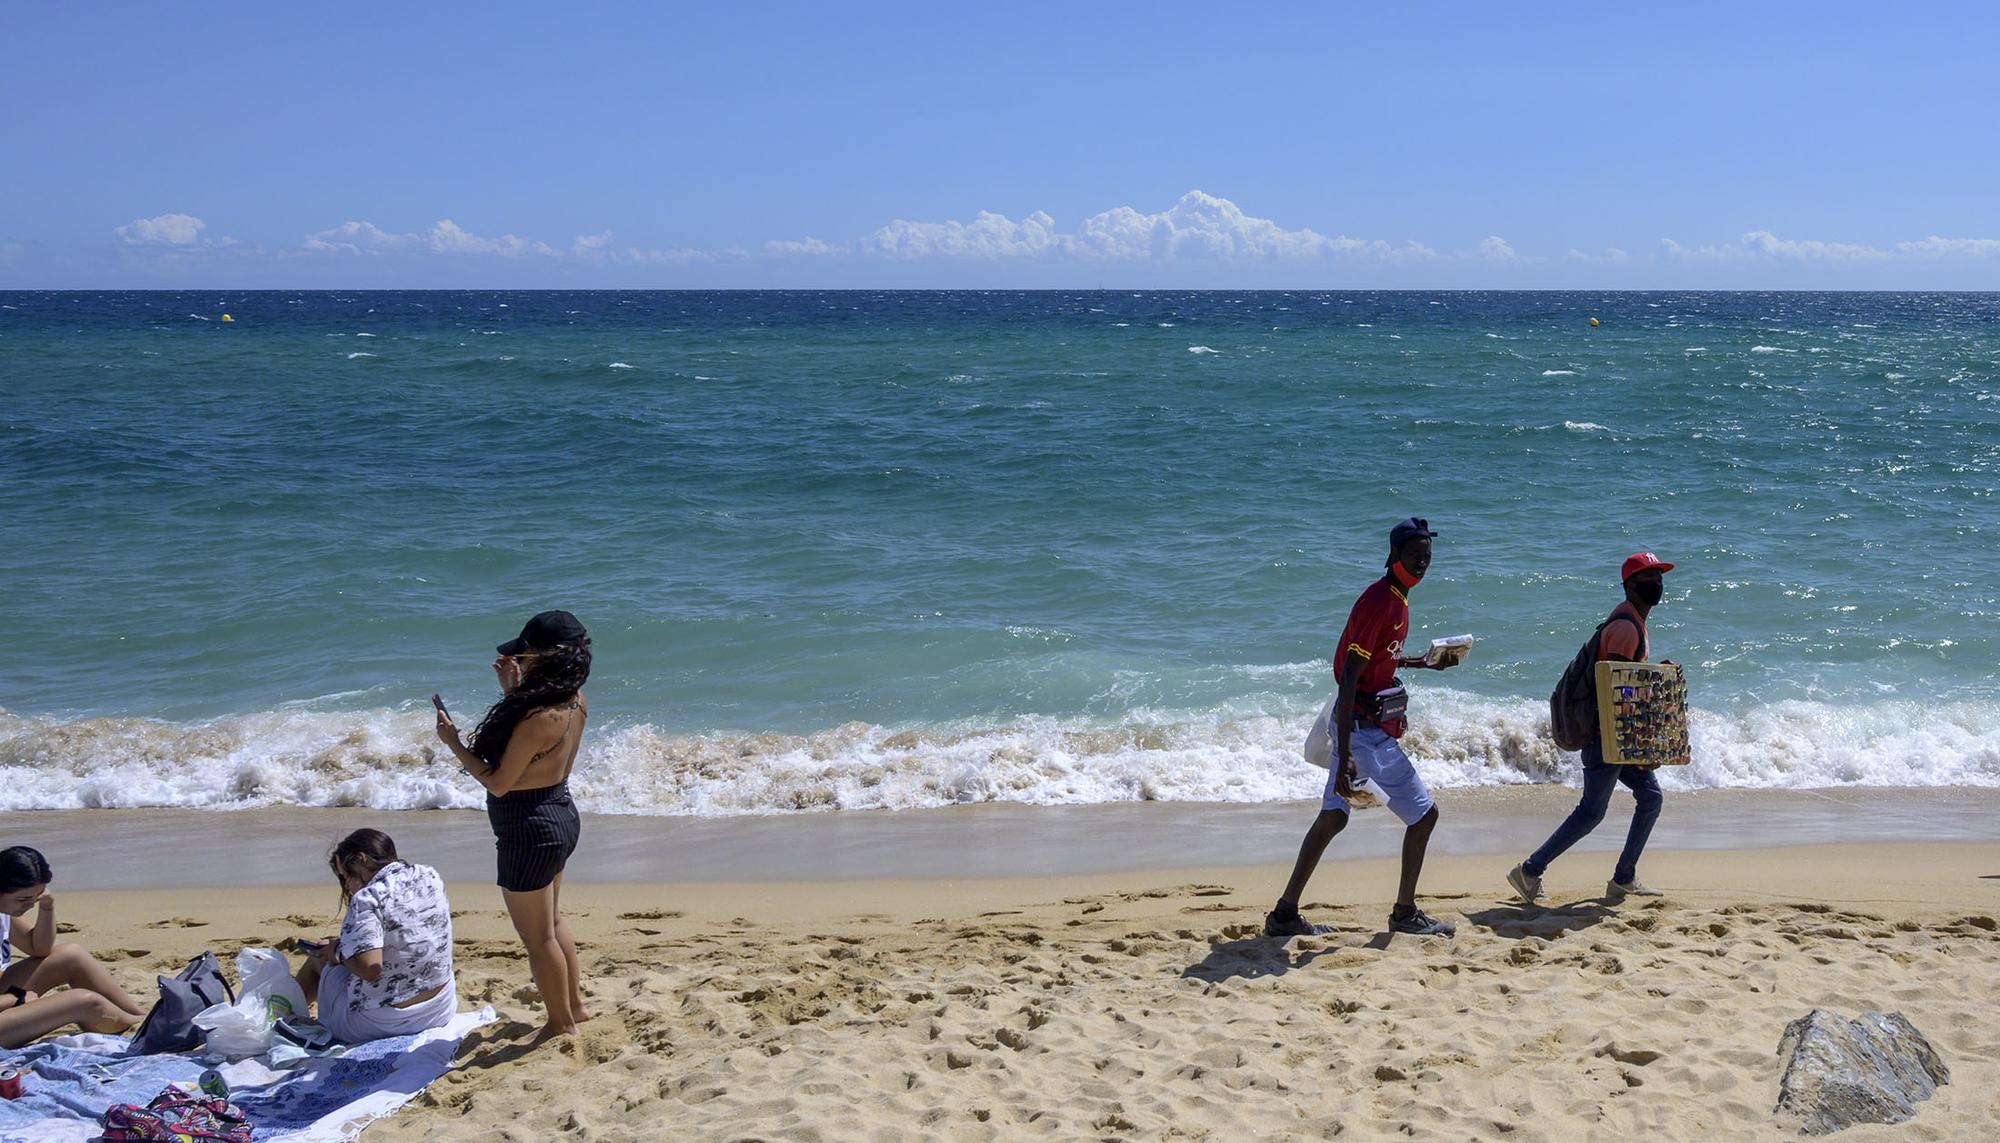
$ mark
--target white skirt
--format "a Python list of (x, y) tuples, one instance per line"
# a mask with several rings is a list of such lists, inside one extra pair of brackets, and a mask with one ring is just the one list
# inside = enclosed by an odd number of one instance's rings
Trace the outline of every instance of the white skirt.
[(350, 1009), (350, 997), (357, 980), (344, 966), (332, 965), (323, 969), (318, 984), (318, 1003), (319, 1021), (340, 1043), (353, 1044), (395, 1036), (410, 1035), (447, 1024), (456, 1013), (457, 1003), (455, 981), (440, 990), (436, 996), (406, 1008), (390, 1006), (364, 1006), (358, 1009)]

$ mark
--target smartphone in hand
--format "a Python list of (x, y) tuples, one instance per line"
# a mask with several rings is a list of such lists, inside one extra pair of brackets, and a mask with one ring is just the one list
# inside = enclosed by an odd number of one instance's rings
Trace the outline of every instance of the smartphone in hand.
[(439, 694), (435, 693), (431, 696), (431, 700), (437, 712), (443, 715), (448, 719), (450, 718), (449, 713)]
[(326, 943), (306, 938), (293, 938), (293, 944), (296, 949), (307, 954), (317, 954), (327, 947)]

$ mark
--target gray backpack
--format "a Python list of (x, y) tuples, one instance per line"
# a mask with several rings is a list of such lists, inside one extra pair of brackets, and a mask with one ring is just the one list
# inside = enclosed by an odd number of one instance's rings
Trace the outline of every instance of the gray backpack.
[(218, 1003), (234, 1003), (234, 995), (223, 976), (214, 952), (204, 952), (173, 978), (157, 977), (161, 996), (132, 1038), (130, 1053), (137, 1054), (187, 1051), (202, 1046), (206, 1033), (193, 1023), (193, 1016)]

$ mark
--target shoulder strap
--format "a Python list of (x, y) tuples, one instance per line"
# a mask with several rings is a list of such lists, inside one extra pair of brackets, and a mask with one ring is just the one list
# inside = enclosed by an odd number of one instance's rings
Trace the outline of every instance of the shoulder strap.
[(1633, 624), (1639, 631), (1642, 650), (1646, 650), (1646, 632), (1637, 619), (1629, 615), (1621, 614), (1613, 614), (1600, 624), (1594, 633), (1591, 642), (1593, 662), (1598, 660), (1601, 653), (1602, 632), (1613, 623), (1621, 621)]

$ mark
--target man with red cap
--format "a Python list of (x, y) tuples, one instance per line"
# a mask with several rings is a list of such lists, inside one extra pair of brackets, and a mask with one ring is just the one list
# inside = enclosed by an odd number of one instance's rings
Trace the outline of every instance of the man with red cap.
[[(1507, 881), (1527, 904), (1542, 897), (1541, 878), (1549, 864), (1589, 833), (1602, 821), (1615, 786), (1622, 782), (1633, 791), (1636, 806), (1625, 845), (1605, 892), (1613, 901), (1629, 896), (1662, 896), (1661, 892), (1638, 881), (1636, 865), (1661, 810), (1663, 796), (1652, 766), (1605, 764), (1600, 742), (1593, 736), (1582, 748), (1584, 790), (1578, 805), (1541, 847), (1507, 874)], [(1663, 575), (1675, 566), (1647, 551), (1628, 556), (1620, 567), (1626, 600), (1614, 608), (1595, 636), (1598, 661), (1647, 662), (1650, 649), (1647, 615), (1664, 597)]]

